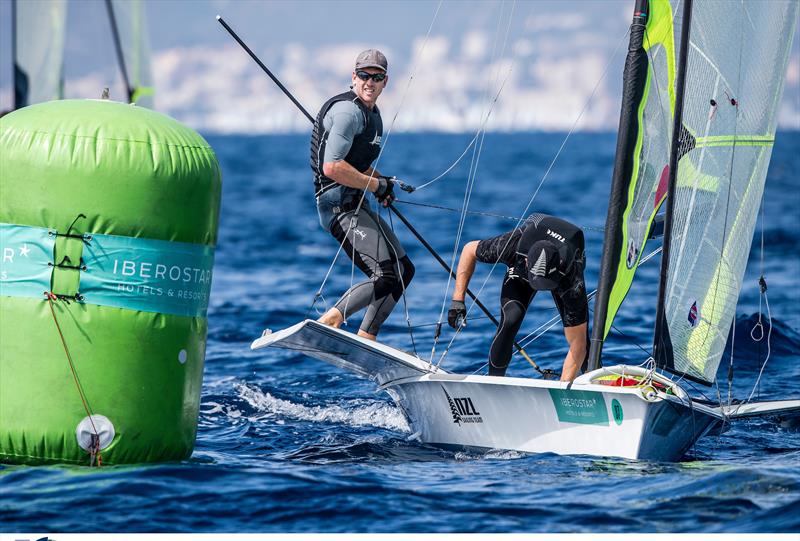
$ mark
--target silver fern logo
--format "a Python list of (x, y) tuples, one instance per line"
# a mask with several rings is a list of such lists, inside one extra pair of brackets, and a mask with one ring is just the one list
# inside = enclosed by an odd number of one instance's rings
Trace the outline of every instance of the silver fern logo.
[(531, 270), (532, 274), (538, 277), (542, 277), (546, 276), (547, 265), (546, 262), (546, 254), (543, 248)]
[(442, 385), (442, 389), (446, 397), (454, 423), (460, 426), (464, 423), (483, 423), (483, 420), (470, 397), (456, 398), (452, 398)]
[(453, 419), (453, 422), (460, 425), (462, 420), (454, 401), (447, 392), (442, 385), (442, 389), (445, 395), (449, 405)]

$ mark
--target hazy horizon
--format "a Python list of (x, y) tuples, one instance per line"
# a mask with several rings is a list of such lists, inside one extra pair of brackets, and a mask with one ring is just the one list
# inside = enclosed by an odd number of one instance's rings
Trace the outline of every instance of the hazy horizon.
[[(613, 132), (617, 128), (628, 29), (633, 11), (633, 0), (493, 2), (489, 1), (441, 2), (426, 0), (411, 2), (358, 2), (223, 0), (144, 0), (156, 93), (155, 108), (205, 133), (307, 133), (308, 121), (220, 26), (214, 18), (219, 13), (313, 115), (327, 97), (347, 89), (356, 53), (371, 46), (384, 50), (389, 60), (390, 81), (379, 102), (387, 126), (399, 132), (467, 133), (476, 131), (492, 107), (487, 127), (490, 131), (509, 132), (566, 131), (571, 130)], [(112, 98), (121, 99), (124, 95), (104, 4), (96, 1), (71, 0), (68, 5), (67, 37), (65, 48), (65, 97), (98, 97), (103, 87), (110, 86)], [(800, 130), (800, 46), (795, 35), (779, 115), (779, 129)], [(0, 35), (0, 109), (11, 107), (10, 32), (2, 31)], [(0, 0), (0, 21), (10, 21), (10, 0)]]

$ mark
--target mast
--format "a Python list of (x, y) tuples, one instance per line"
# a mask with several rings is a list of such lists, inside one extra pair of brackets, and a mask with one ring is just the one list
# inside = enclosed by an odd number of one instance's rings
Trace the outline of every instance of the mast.
[(601, 364), (601, 356), (610, 295), (620, 256), (623, 240), (621, 231), (623, 214), (633, 166), (634, 151), (639, 128), (637, 116), (637, 110), (645, 90), (648, 67), (647, 53), (642, 45), (649, 12), (649, 0), (636, 0), (634, 14), (630, 29), (629, 48), (623, 75), (623, 91), (616, 151), (605, 230), (602, 256), (598, 283), (589, 353), (589, 371), (598, 368)]
[(114, 43), (119, 65), (121, 71), (123, 82), (127, 95), (127, 102), (132, 102), (134, 90), (131, 86), (129, 80), (125, 64), (124, 55), (121, 43), (116, 20), (112, 4), (112, 0), (106, 0), (106, 4)]
[(668, 369), (673, 365), (671, 345), (666, 321), (665, 308), (666, 303), (665, 299), (669, 267), (672, 226), (675, 203), (676, 179), (677, 175), (679, 154), (681, 150), (681, 144), (684, 139), (681, 132), (684, 101), (686, 70), (690, 33), (692, 9), (692, 0), (684, 0), (681, 28), (681, 37), (676, 86), (676, 96), (669, 166), (669, 173), (661, 264), (659, 289), (657, 305), (653, 350), (653, 357), (658, 365)]

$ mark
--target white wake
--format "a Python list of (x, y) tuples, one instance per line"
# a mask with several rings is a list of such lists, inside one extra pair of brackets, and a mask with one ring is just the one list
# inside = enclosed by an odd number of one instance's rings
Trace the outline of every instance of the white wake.
[(275, 397), (268, 392), (263, 392), (259, 389), (245, 384), (240, 383), (235, 385), (238, 395), (255, 409), (266, 414), (285, 418), (318, 422), (340, 423), (357, 427), (370, 426), (403, 432), (410, 432), (410, 428), (401, 410), (393, 405), (378, 401), (371, 402), (365, 405), (363, 399), (346, 405), (307, 406)]

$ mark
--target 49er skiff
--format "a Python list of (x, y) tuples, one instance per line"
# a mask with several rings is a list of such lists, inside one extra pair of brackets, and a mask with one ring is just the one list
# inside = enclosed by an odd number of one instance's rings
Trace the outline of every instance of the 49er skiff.
[[(775, 135), (777, 111), (800, 3), (795, 1), (750, 3), (679, 0), (637, 0), (631, 28), (617, 147), (595, 309), (588, 371), (569, 384), (554, 381), (453, 374), (405, 352), (309, 320), (254, 341), (251, 348), (277, 347), (296, 350), (371, 379), (403, 409), (415, 434), (421, 441), (443, 446), (611, 456), (655, 460), (678, 460), (704, 434), (725, 429), (728, 420), (759, 415), (800, 416), (800, 400), (713, 406), (692, 399), (678, 383), (685, 380), (713, 385), (735, 314)], [(661, 274), (652, 359), (632, 359), (631, 365), (600, 368), (602, 347), (616, 313), (627, 294), (661, 206), (665, 207)], [(656, 368), (680, 377), (677, 382), (657, 372)]]

